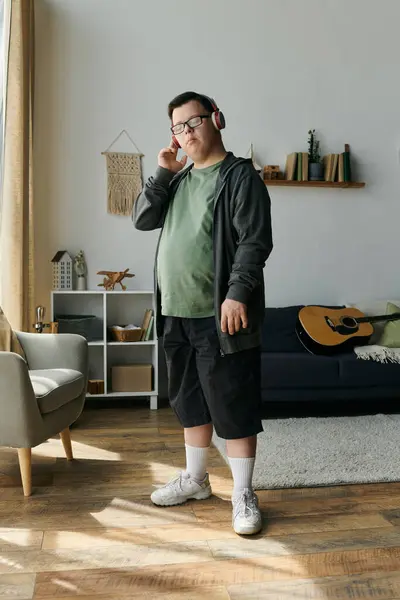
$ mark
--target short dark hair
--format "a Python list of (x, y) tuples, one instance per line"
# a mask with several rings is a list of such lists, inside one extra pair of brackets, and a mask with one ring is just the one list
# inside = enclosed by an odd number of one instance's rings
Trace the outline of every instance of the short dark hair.
[(175, 109), (184, 105), (191, 101), (197, 101), (203, 106), (206, 111), (210, 113), (214, 112), (214, 108), (212, 104), (209, 99), (205, 96), (196, 92), (189, 91), (178, 95), (169, 103), (168, 108), (168, 116), (172, 121), (172, 114)]

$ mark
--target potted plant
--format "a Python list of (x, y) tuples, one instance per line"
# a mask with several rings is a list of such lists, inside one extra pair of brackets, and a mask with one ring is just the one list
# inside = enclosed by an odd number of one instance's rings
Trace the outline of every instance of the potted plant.
[(320, 148), (320, 142), (316, 138), (315, 133), (315, 129), (307, 131), (309, 136), (308, 140), (309, 152), (308, 150), (309, 158), (309, 179), (312, 181), (323, 180), (323, 166), (321, 161)]

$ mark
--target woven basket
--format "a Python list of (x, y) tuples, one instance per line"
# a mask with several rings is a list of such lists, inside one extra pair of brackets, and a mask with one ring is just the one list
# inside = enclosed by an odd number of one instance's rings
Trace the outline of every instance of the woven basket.
[(111, 335), (114, 341), (123, 342), (136, 342), (140, 341), (144, 329), (121, 330), (110, 328)]

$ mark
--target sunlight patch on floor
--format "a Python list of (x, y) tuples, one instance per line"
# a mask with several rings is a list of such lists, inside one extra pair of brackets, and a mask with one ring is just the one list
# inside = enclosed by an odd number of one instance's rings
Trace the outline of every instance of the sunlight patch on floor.
[[(75, 459), (81, 459), (105, 461), (113, 461), (118, 462), (122, 460), (120, 453), (114, 452), (78, 442), (72, 441), (73, 454)], [(61, 441), (57, 439), (51, 439), (46, 442), (38, 446), (33, 450), (33, 454), (35, 455), (48, 457), (65, 458), (65, 453)]]
[(58, 531), (48, 531), (45, 535), (42, 548), (47, 550), (58, 548), (76, 548), (114, 546), (133, 544), (144, 545), (177, 543), (191, 541), (237, 539), (229, 522), (225, 524), (217, 523), (212, 524), (200, 523), (187, 523), (184, 527), (179, 523), (156, 526), (133, 527), (129, 529), (111, 527), (102, 529), (98, 528), (79, 531), (64, 530)]
[[(250, 582), (228, 586), (229, 596), (231, 600), (240, 600), (261, 599), (266, 598), (269, 600), (327, 600), (336, 597), (335, 590), (331, 589), (324, 590), (319, 584), (314, 582), (308, 578), (303, 579), (296, 579), (296, 581), (284, 580), (276, 582)], [(350, 584), (347, 589), (346, 597), (351, 598), (362, 598), (364, 595), (357, 593)], [(338, 598), (345, 598), (338, 589)]]
[(175, 511), (166, 511), (162, 508), (129, 501), (118, 498), (114, 498), (108, 506), (99, 512), (90, 512), (91, 517), (103, 525), (111, 527), (117, 523), (136, 524), (140, 526), (171, 522), (179, 522), (197, 521), (193, 512), (187, 509), (181, 512)]
[(53, 584), (57, 585), (62, 588), (66, 590), (73, 591), (78, 591), (78, 587), (75, 585), (69, 582), (59, 579), (53, 579), (52, 582)]
[(6, 544), (24, 547), (40, 547), (41, 542), (43, 534), (41, 532), (33, 531), (27, 529), (11, 528), (4, 529), (0, 528), (0, 546)]
[[(16, 570), (22, 570), (24, 569), (23, 565), (22, 565), (14, 560), (0, 555), (0, 572), (11, 572), (15, 569)], [(4, 567), (5, 568), (7, 569), (4, 571)], [(8, 570), (11, 569), (11, 571)]]
[[(160, 482), (165, 483), (170, 479), (171, 479), (179, 474), (179, 469), (172, 464), (166, 464), (163, 462), (154, 461), (150, 461), (143, 466), (143, 471), (147, 472), (150, 481), (150, 478), (160, 480)], [(160, 479), (160, 475), (164, 479)]]

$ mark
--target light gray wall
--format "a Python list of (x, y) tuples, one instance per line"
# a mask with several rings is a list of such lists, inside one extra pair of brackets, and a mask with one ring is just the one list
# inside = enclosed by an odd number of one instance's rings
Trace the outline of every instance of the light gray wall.
[[(275, 248), (266, 269), (268, 305), (323, 302), (330, 303), (399, 295), (398, 259), (400, 247), (399, 221), (400, 80), (398, 76), (400, 4), (397, 0), (245, 0), (204, 0), (200, 3), (177, 0), (37, 0), (37, 66), (35, 146), (37, 225), (37, 259), (39, 296), (46, 304), (51, 281), (49, 260), (57, 249), (84, 250), (90, 268), (89, 287), (98, 284), (97, 269), (131, 269), (137, 276), (129, 286), (141, 289), (152, 287), (152, 269), (157, 233), (137, 233), (129, 219), (106, 214), (106, 173), (103, 152), (121, 129), (126, 128), (145, 155), (143, 162), (145, 179), (154, 171), (158, 150), (170, 140), (165, 106), (174, 95), (190, 88), (215, 96), (226, 115), (228, 126), (224, 137), (228, 148), (242, 156), (253, 141), (260, 164), (284, 164), (286, 153), (305, 149), (309, 127), (319, 130), (324, 153), (342, 151), (345, 141), (351, 145), (359, 177), (368, 183), (364, 190), (271, 189)], [(116, 150), (131, 150), (128, 143), (120, 143)]]

